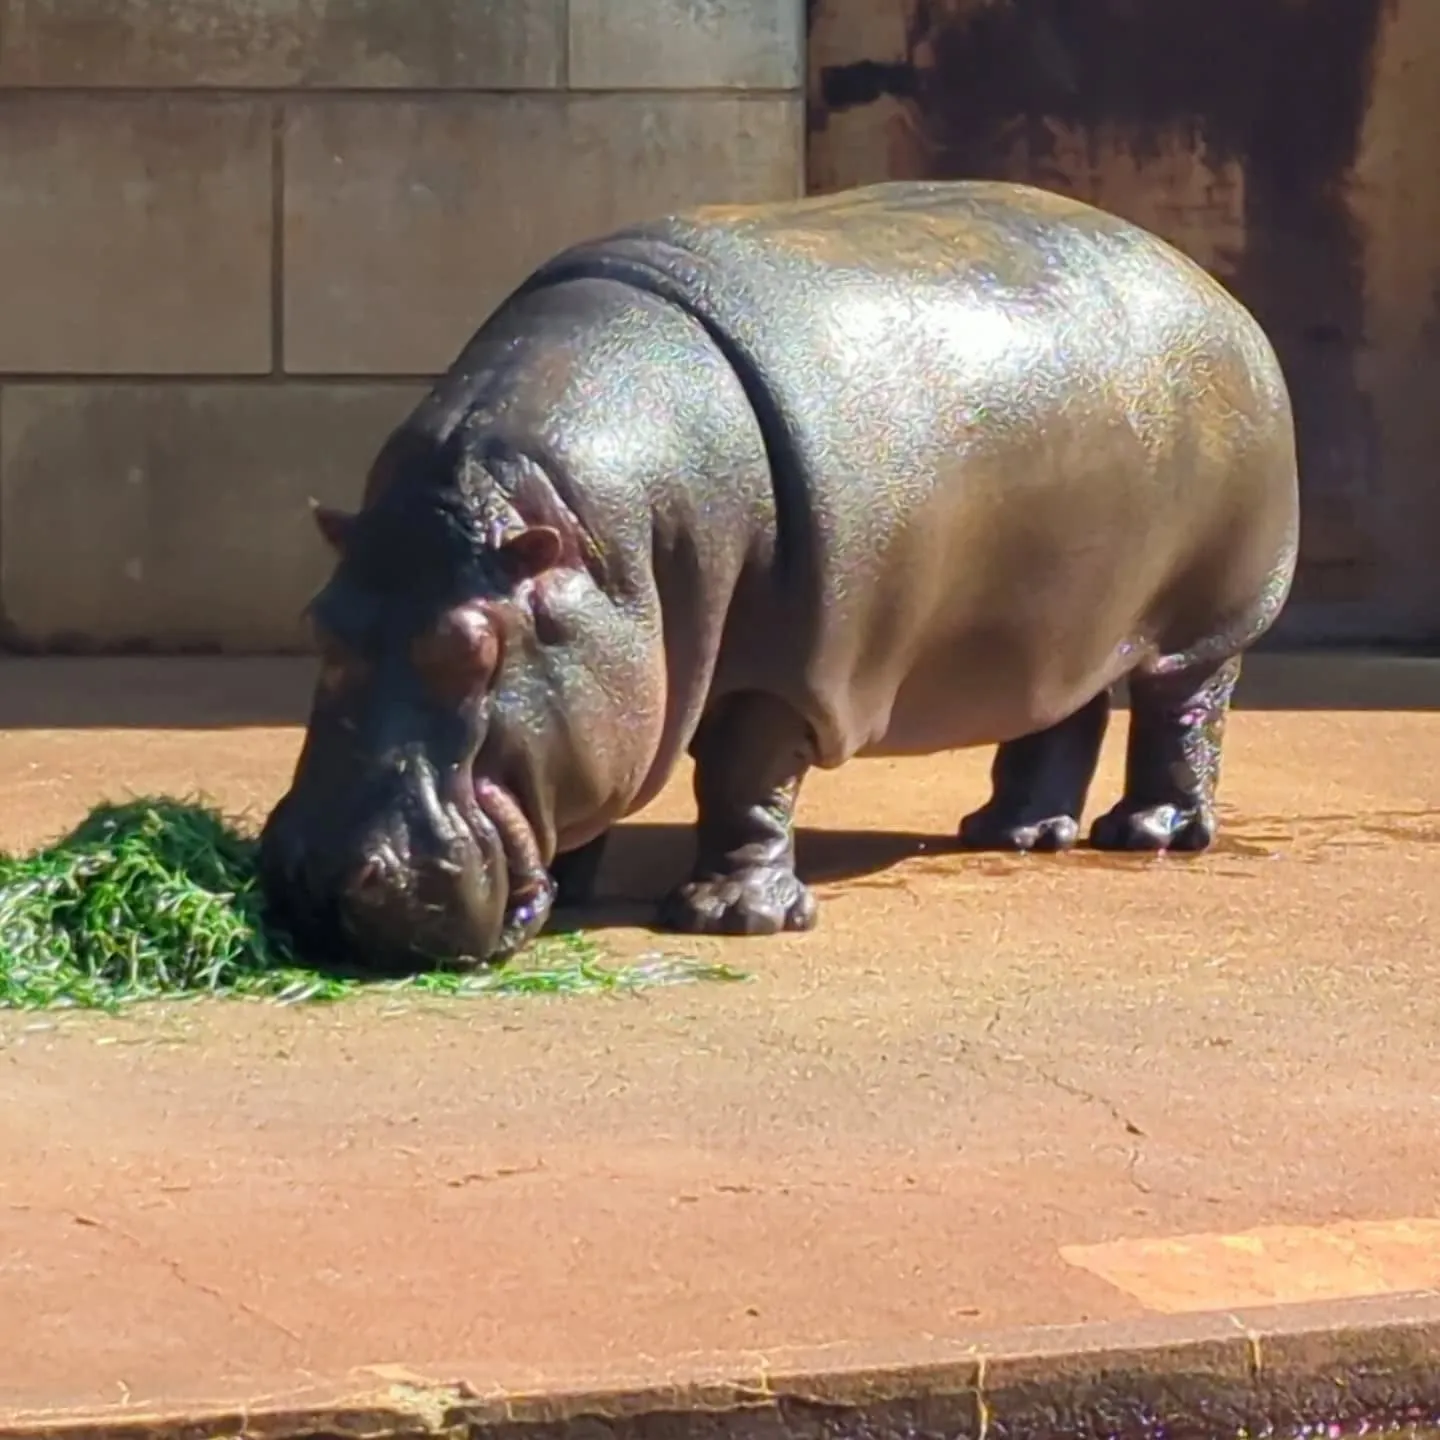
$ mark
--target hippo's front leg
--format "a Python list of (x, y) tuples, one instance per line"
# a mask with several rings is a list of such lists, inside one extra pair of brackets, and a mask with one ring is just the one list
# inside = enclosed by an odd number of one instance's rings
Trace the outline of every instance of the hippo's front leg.
[(696, 864), (691, 878), (667, 897), (660, 910), (660, 923), (667, 928), (693, 933), (760, 935), (813, 928), (818, 915), (815, 898), (794, 872), (793, 811), (811, 755), (811, 738), (804, 720), (780, 700), (757, 692), (730, 696), (703, 720), (690, 749), (695, 761), (695, 792), (698, 808)]

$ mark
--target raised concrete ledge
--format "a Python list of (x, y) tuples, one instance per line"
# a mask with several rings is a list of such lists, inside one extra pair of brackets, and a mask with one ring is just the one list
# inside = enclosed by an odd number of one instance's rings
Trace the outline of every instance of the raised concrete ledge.
[(665, 1440), (681, 1434), (740, 1440), (944, 1437), (1016, 1440), (1195, 1436), (1199, 1439), (1309, 1431), (1331, 1436), (1440, 1423), (1440, 1293), (1428, 1291), (1341, 1302), (996, 1332), (966, 1340), (918, 1342), (899, 1358), (842, 1347), (695, 1359), (688, 1373), (658, 1381), (637, 1375), (557, 1378), (554, 1384), (514, 1390), (488, 1381), (484, 1366), (369, 1367), (336, 1384), (286, 1394), (144, 1409), (121, 1406), (89, 1413), (0, 1412), (0, 1440), (315, 1440), (319, 1436), (361, 1440)]
[[(6, 650), (0, 633), (0, 728), (89, 726), (98, 723), (90, 681), (103, 676), (112, 712), (105, 723), (123, 726), (267, 725), (304, 722), (315, 665), (309, 655), (76, 653), (29, 654), (17, 648)], [(1440, 657), (1318, 650), (1256, 653), (1246, 659), (1236, 699), (1237, 708), (1253, 710), (1440, 711)], [(83, 696), (84, 715), (74, 712), (56, 698), (58, 691)], [(1123, 684), (1116, 701), (1126, 703)], [(301, 604), (291, 595), (292, 612)]]
[(1403, 654), (1360, 650), (1280, 650), (1255, 652), (1246, 657), (1236, 699), (1237, 706), (1250, 709), (1415, 710), (1440, 709), (1440, 658), (1432, 654)]

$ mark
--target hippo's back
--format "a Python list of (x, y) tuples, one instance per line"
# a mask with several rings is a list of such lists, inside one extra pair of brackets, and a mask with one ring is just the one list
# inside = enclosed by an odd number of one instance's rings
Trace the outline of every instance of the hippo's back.
[(1024, 185), (994, 181), (890, 182), (825, 196), (758, 204), (703, 207), (628, 227), (574, 248), (540, 269), (538, 280), (588, 260), (646, 264), (680, 285), (722, 324), (743, 331), (805, 318), (834, 321), (860, 306), (901, 314), (935, 306), (953, 320), (961, 313), (1006, 317), (1015, 327), (1069, 313), (1081, 338), (1086, 319), (1163, 319), (1171, 328), (1199, 312), (1213, 331), (1218, 322), (1234, 339), (1264, 341), (1247, 311), (1199, 266), (1150, 231), (1077, 200)]
[(525, 289), (581, 276), (613, 278), (669, 299), (703, 323), (746, 381), (766, 427), (783, 441), (777, 463), (792, 467), (823, 509), (825, 488), (838, 485), (847, 501), (860, 478), (850, 466), (881, 451), (895, 460), (895, 473), (871, 473), (875, 489), (889, 489), (900, 474), (955, 475), (960, 458), (969, 477), (983, 456), (1043, 449), (1047, 433), (1068, 453), (1063, 464), (1007, 470), (1016, 487), (1084, 485), (1081, 442), (1106, 440), (1154, 476), (1187, 443), (1213, 454), (1255, 442), (1255, 422), (1288, 434), (1289, 400), (1275, 353), (1251, 314), (1199, 265), (1150, 232), (1085, 203), (1021, 184), (977, 181), (880, 184), (834, 195), (765, 204), (707, 207), (633, 226), (568, 250), (538, 270)]
[(926, 748), (939, 737), (907, 731), (906, 710), (957, 713), (932, 695), (906, 702), (939, 660), (959, 674), (987, 674), (990, 691), (945, 743), (981, 743), (1048, 724), (1136, 662), (1121, 657), (1179, 651), (1233, 621), (1268, 583), (1296, 525), (1293, 424), (1285, 385), (1272, 347), (1245, 308), (1199, 266), (1156, 236), (1111, 214), (1056, 194), (1002, 182), (899, 183), (783, 203), (704, 208), (626, 229), (563, 253), (531, 277), (530, 287), (601, 275), (671, 299), (704, 325), (744, 381), (768, 440), (775, 488), (780, 605), (793, 643), (777, 664), (796, 665), (827, 763), (882, 742)]
[(829, 195), (760, 204), (703, 207), (619, 232), (611, 239), (643, 235), (675, 243), (737, 273), (753, 266), (786, 283), (807, 280), (878, 282), (905, 287), (943, 287), (952, 295), (971, 288), (987, 304), (1004, 295), (1046, 294), (1098, 259), (1112, 262), (1126, 251), (1153, 258), (1162, 248), (1184, 268), (1191, 264), (1154, 235), (1114, 215), (1065, 196), (1019, 184), (994, 181), (891, 182)]

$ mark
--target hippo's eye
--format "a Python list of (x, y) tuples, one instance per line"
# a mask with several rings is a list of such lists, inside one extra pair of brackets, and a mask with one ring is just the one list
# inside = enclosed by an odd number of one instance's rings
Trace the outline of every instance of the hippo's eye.
[(318, 685), (321, 692), (328, 696), (337, 695), (363, 678), (366, 667), (363, 659), (347, 646), (332, 632), (317, 623), (312, 628), (320, 662)]
[(501, 651), (500, 640), (484, 608), (477, 605), (462, 605), (445, 612), (431, 629), (418, 636), (411, 644), (411, 660), (426, 690), (441, 703), (459, 704), (478, 696), (488, 688), (499, 666)]

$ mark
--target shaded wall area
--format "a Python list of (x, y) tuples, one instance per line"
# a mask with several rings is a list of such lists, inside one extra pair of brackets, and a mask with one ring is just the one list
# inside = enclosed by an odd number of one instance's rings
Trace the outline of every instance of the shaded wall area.
[(1252, 308), (1276, 343), (1295, 398), (1304, 499), (1301, 569), (1294, 599), (1274, 638), (1291, 642), (1440, 643), (1440, 263), (1440, 6), (1432, 0), (864, 0), (809, 0), (808, 184), (821, 192), (888, 178), (992, 177), (1026, 181), (1083, 197), (1147, 225), (1205, 264)]
[(614, 225), (688, 203), (790, 197), (803, 187), (803, 20), (801, 0), (0, 0), (0, 610), (10, 649), (284, 651), (306, 646), (299, 615), (327, 563), (307, 516), (306, 497), (350, 504), (383, 437), (505, 293), (554, 249)]

